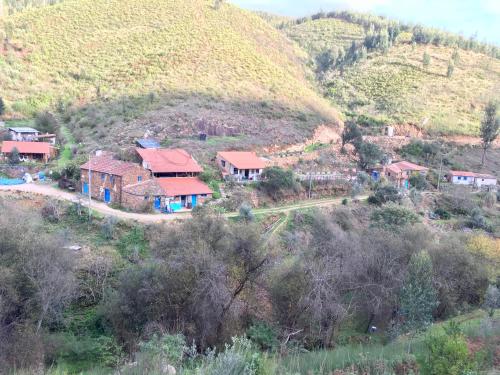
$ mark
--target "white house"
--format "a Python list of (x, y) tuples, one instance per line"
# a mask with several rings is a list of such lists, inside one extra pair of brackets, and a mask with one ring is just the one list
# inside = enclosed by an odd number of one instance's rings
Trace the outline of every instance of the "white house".
[(496, 186), (497, 184), (497, 179), (494, 175), (483, 174), (465, 171), (450, 171), (447, 176), (450, 183), (457, 185), (465, 185), (474, 186), (478, 188)]
[(497, 184), (497, 179), (495, 176), (486, 174), (475, 174), (474, 185), (479, 188), (483, 187), (487, 187), (496, 186)]
[(223, 176), (226, 177), (230, 176), (232, 178), (239, 181), (243, 181), (247, 180), (252, 181), (259, 180), (264, 168), (266, 167), (266, 163), (253, 152), (227, 151), (229, 152), (217, 152), (217, 162), (222, 171)]
[(456, 185), (473, 185), (475, 180), (475, 173), (466, 171), (450, 171), (447, 176), (448, 177), (448, 181)]

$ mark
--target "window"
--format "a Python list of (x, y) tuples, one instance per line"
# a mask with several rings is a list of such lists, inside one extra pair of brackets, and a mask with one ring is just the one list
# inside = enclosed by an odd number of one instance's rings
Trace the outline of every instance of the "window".
[(110, 178), (110, 183), (113, 184), (114, 184), (115, 180), (115, 176), (113, 175), (111, 175)]
[(225, 160), (221, 160), (221, 164), (223, 168), (224, 166), (225, 168), (226, 164)]
[(102, 173), (101, 173), (101, 181), (104, 182), (105, 180), (106, 174)]
[(203, 198), (207, 197), (207, 194), (201, 194), (201, 198), (202, 196)]
[(236, 168), (234, 168), (233, 172), (234, 174), (238, 174), (239, 172), (240, 171)]
[(138, 182), (142, 182), (142, 176), (138, 176), (137, 179)]

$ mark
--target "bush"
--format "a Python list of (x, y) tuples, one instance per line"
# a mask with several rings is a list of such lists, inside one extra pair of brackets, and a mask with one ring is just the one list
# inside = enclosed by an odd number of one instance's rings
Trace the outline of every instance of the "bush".
[(345, 198), (343, 199), (342, 200), (342, 205), (347, 205), (348, 204), (348, 200), (349, 199)]
[(379, 185), (375, 190), (374, 194), (368, 198), (368, 203), (376, 205), (381, 205), (388, 202), (401, 202), (402, 197), (398, 189), (391, 185)]
[(425, 354), (418, 358), (421, 369), (423, 375), (464, 375), (473, 369), (473, 361), (469, 354), (466, 341), (462, 334), (454, 331), (449, 331), (444, 333), (431, 335), (424, 340), (425, 350)]
[(491, 227), (484, 216), (482, 210), (477, 207), (472, 210), (471, 215), (467, 223), (468, 226), (473, 229), (482, 229), (488, 231), (492, 231)]
[(444, 194), (438, 199), (437, 206), (453, 214), (458, 215), (466, 215), (473, 211), (478, 205), (471, 199), (470, 194), (460, 189), (450, 194)]
[(289, 170), (285, 170), (279, 167), (271, 167), (265, 169), (262, 174), (263, 180), (259, 182), (259, 187), (275, 200), (278, 200), (285, 192), (290, 191), (296, 191), (298, 186), (294, 175), (293, 171)]
[(1, 116), (5, 113), (6, 109), (6, 107), (2, 97), (0, 97), (0, 116)]
[(252, 209), (250, 205), (246, 203), (244, 203), (240, 206), (239, 210), (239, 214), (238, 219), (247, 222), (252, 222), (256, 219), (252, 211)]
[(421, 174), (415, 174), (409, 178), (409, 182), (411, 186), (418, 190), (425, 190), (428, 186), (428, 184), (425, 176)]
[(250, 327), (247, 331), (247, 337), (261, 349), (259, 350), (267, 350), (271, 351), (276, 349), (278, 346), (278, 342), (277, 335), (273, 328), (264, 322), (258, 322)]
[(118, 220), (113, 216), (108, 216), (104, 221), (101, 226), (101, 232), (104, 238), (108, 240), (109, 240), (113, 239), (116, 225)]
[(15, 147), (14, 147), (8, 157), (9, 164), (14, 165), (19, 164), (21, 160), (20, 159), (20, 155), (18, 149)]
[(419, 220), (418, 216), (413, 212), (407, 208), (394, 204), (389, 204), (382, 208), (375, 210), (371, 216), (371, 220), (374, 226), (375, 226), (392, 230), (396, 230), (401, 227), (408, 225), (417, 223)]
[(444, 209), (443, 208), (439, 208), (437, 209), (433, 212), (441, 218), (439, 219), (448, 220), (452, 217), (451, 216), (450, 213)]
[(145, 256), (148, 250), (148, 243), (145, 237), (144, 230), (140, 227), (134, 227), (125, 235), (121, 237), (117, 245), (118, 250), (122, 256), (122, 257), (131, 261), (137, 261)]
[(365, 169), (369, 167), (373, 166), (382, 161), (384, 157), (384, 153), (376, 144), (363, 142), (357, 147), (357, 151), (359, 158), (359, 163), (361, 168)]
[(62, 214), (60, 206), (58, 201), (52, 200), (48, 200), (44, 205), (41, 210), (41, 216), (46, 220), (52, 223), (56, 223), (60, 221)]
[(37, 129), (38, 130), (43, 133), (56, 133), (58, 129), (58, 124), (57, 120), (53, 114), (49, 112), (42, 112), (37, 115), (35, 119), (35, 125)]

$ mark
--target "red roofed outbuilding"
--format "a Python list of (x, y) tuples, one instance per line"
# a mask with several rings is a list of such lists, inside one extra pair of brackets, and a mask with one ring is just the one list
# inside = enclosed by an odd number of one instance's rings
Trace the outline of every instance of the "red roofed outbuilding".
[(151, 172), (154, 177), (191, 177), (196, 176), (202, 172), (203, 170), (193, 157), (183, 149), (149, 149), (135, 148), (142, 161), (143, 167)]
[(256, 152), (236, 151), (217, 152), (217, 163), (221, 169), (222, 173), (225, 177), (229, 176), (237, 180), (259, 180), (264, 168), (267, 166), (264, 160), (257, 156)]
[(13, 150), (16, 149), (19, 153), (20, 158), (22, 161), (35, 160), (40, 160), (44, 162), (48, 162), (51, 158), (55, 156), (56, 152), (55, 148), (51, 144), (44, 142), (35, 142), (13, 141), (3, 141), (1, 151), (5, 157), (9, 157)]
[(420, 174), (423, 175), (427, 174), (428, 168), (406, 161), (399, 161), (401, 162), (394, 163), (386, 167), (384, 172), (386, 177), (394, 184), (399, 188), (404, 188), (408, 189), (410, 186), (409, 179), (414, 175)]

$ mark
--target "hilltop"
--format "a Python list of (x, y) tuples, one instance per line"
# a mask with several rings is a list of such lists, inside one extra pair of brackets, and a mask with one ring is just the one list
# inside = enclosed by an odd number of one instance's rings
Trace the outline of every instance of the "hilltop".
[[(500, 98), (500, 64), (497, 47), (484, 45), (473, 40), (435, 30), (422, 29), (371, 15), (363, 15), (344, 12), (339, 13), (331, 12), (289, 22), (284, 21), (277, 26), (309, 54), (309, 66), (316, 70), (318, 82), (327, 97), (347, 113), (356, 116), (362, 115), (365, 121), (372, 123), (416, 126), (431, 134), (456, 134), (477, 135), (485, 103)], [(333, 51), (333, 55), (347, 54), (353, 44), (358, 46), (360, 57), (353, 63), (347, 64), (327, 72), (319, 72), (319, 62), (325, 52)], [(368, 50), (359, 48), (370, 33), (388, 39), (387, 47)], [(430, 65), (423, 67), (423, 57), (426, 52), (430, 57)], [(448, 67), (451, 61), (453, 65), (453, 73), (448, 78)], [(390, 33), (395, 30), (397, 36), (392, 41)], [(389, 34), (383, 35), (379, 30), (388, 30)]]
[[(2, 95), (8, 106), (8, 115), (12, 117), (29, 117), (46, 108), (58, 109), (81, 140), (121, 141), (130, 134), (141, 135), (147, 130), (168, 134), (175, 132), (193, 134), (196, 120), (203, 116), (199, 110), (212, 109), (209, 121), (215, 122), (215, 127), (231, 130), (219, 132), (268, 136), (262, 142), (269, 143), (302, 137), (323, 122), (334, 124), (338, 121), (337, 114), (327, 102), (316, 93), (307, 78), (307, 71), (301, 62), (307, 57), (278, 31), (256, 15), (227, 4), (214, 8), (213, 1), (203, 0), (184, 1), (166, 0), (69, 0), (54, 5), (25, 10), (6, 18), (0, 26), (0, 30), (7, 38), (0, 50), (0, 80), (2, 84)], [(145, 117), (148, 123), (130, 121)], [(126, 134), (116, 133), (127, 128)]]

